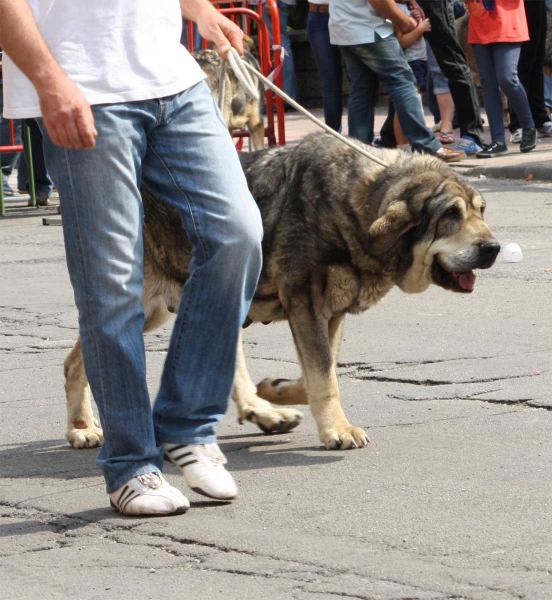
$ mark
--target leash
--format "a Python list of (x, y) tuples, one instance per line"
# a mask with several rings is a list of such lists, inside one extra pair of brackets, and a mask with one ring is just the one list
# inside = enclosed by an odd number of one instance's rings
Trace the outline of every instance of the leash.
[[(251, 96), (255, 99), (259, 99), (259, 93), (251, 77), (247, 71), (248, 70), (263, 82), (265, 86), (281, 97), (289, 104), (324, 130), (338, 139), (364, 156), (384, 167), (388, 167), (389, 163), (386, 162), (362, 148), (349, 139), (334, 130), (318, 119), (269, 80), (250, 64), (242, 60), (237, 51), (232, 47), (228, 54), (228, 62), (233, 70), (237, 78)], [(219, 84), (219, 105), (221, 105), (225, 87), (226, 61), (222, 61), (221, 74)]]

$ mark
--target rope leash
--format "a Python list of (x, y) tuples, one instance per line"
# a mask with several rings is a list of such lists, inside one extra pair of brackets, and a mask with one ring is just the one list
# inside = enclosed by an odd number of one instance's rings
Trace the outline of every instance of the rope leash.
[[(255, 99), (259, 99), (259, 95), (252, 79), (246, 69), (252, 73), (270, 89), (276, 94), (283, 98), (285, 101), (320, 127), (350, 147), (371, 160), (384, 167), (389, 167), (388, 163), (360, 147), (350, 140), (334, 130), (318, 119), (289, 96), (274, 84), (251, 65), (245, 61), (243, 61), (235, 49), (232, 47), (228, 54), (228, 61), (236, 76), (249, 94)], [(224, 83), (219, 82), (219, 103), (222, 103), (222, 92), (224, 92)], [(223, 60), (221, 70), (221, 80), (225, 79), (226, 67), (226, 62)]]

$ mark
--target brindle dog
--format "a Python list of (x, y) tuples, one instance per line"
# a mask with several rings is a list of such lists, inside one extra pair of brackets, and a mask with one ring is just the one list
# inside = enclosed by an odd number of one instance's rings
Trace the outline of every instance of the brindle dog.
[[(483, 218), (485, 200), (468, 182), (435, 157), (420, 155), (408, 155), (395, 150), (370, 150), (391, 164), (385, 169), (329, 135), (323, 134), (308, 137), (295, 148), (278, 148), (240, 155), (251, 192), (259, 205), (264, 225), (263, 255), (264, 265), (248, 322), (289, 321), (303, 374), (300, 380), (265, 379), (256, 387), (250, 379), (240, 343), (234, 393), (240, 419), (256, 423), (266, 432), (285, 432), (299, 424), (302, 414), (291, 408), (273, 408), (269, 402), (279, 405), (308, 404), (317, 423), (320, 439), (327, 449), (363, 448), (369, 441), (364, 430), (350, 424), (341, 406), (336, 368), (343, 321), (347, 314), (363, 312), (375, 304), (395, 285), (407, 293), (422, 293), (431, 283), (453, 292), (470, 293), (475, 285), (474, 269), (492, 267), (500, 247)], [(177, 213), (144, 189), (145, 284), (142, 299), (147, 318), (146, 331), (158, 326), (177, 308), (187, 276), (191, 249)], [(101, 445), (101, 429), (94, 423), (79, 341), (65, 362), (68, 409), (68, 439), (75, 448)]]

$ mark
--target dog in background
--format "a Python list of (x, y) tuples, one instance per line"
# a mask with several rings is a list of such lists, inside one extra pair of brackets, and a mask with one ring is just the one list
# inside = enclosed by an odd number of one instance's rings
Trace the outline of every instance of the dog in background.
[[(230, 132), (246, 127), (250, 134), (253, 150), (262, 150), (264, 146), (264, 123), (261, 111), (262, 107), (262, 100), (264, 91), (259, 81), (252, 75), (254, 81), (259, 90), (260, 100), (252, 99), (235, 75), (232, 69), (228, 67), (225, 72), (225, 81), (224, 98), (220, 99), (220, 80), (222, 60), (215, 50), (207, 49), (194, 52), (193, 56), (207, 76), (207, 82), (220, 109)], [(244, 43), (246, 50), (242, 59), (260, 71), (260, 66), (256, 56), (256, 50), (253, 40), (247, 36), (244, 36)]]
[[(328, 134), (309, 135), (297, 147), (280, 147), (239, 155), (252, 194), (259, 206), (263, 221), (263, 269), (246, 324), (287, 320), (291, 328), (303, 376), (298, 380), (265, 379), (257, 386), (250, 380), (240, 339), (233, 397), (237, 405), (240, 420), (255, 423), (265, 432), (287, 432), (301, 422), (302, 414), (293, 408), (274, 408), (270, 403), (278, 405), (308, 404), (317, 424), (319, 439), (328, 450), (366, 447), (369, 439), (363, 429), (350, 424), (342, 408), (336, 370), (344, 316), (363, 312), (381, 300), (394, 285), (407, 293), (421, 293), (433, 284), (445, 290), (470, 294), (477, 280), (473, 270), (491, 268), (501, 247), (483, 219), (485, 200), (468, 182), (439, 160), (428, 155), (408, 155), (397, 150), (369, 149), (391, 165), (385, 169)], [(142, 300), (146, 318), (145, 332), (159, 326), (178, 308), (192, 251), (177, 211), (143, 188), (144, 226), (144, 284)], [(100, 446), (103, 434), (93, 417), (89, 391), (79, 340), (65, 361), (68, 426), (67, 438), (74, 448)]]

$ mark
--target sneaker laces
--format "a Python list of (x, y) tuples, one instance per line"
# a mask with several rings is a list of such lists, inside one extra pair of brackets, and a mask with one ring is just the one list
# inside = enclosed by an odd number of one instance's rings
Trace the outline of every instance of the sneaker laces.
[(458, 142), (457, 146), (456, 147), (457, 149), (461, 149), (468, 148), (475, 144), (475, 140), (469, 139), (462, 137)]
[(151, 489), (156, 489), (162, 486), (163, 482), (161, 476), (159, 472), (152, 472), (137, 476), (137, 479), (144, 485)]
[(226, 458), (216, 443), (210, 444), (202, 444), (201, 447), (204, 451), (204, 455), (209, 459), (214, 466), (224, 465), (228, 462)]

